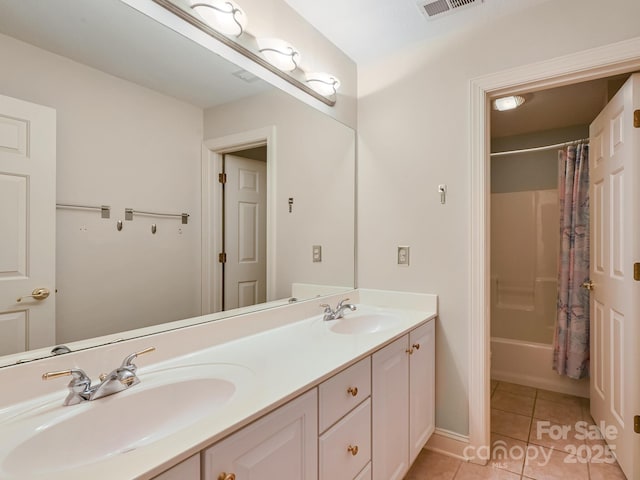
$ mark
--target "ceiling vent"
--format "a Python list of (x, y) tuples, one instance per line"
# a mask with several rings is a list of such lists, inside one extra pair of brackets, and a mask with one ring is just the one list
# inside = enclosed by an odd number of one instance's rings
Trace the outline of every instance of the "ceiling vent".
[(418, 4), (422, 13), (429, 19), (435, 19), (458, 10), (475, 5), (481, 4), (484, 0), (436, 0), (434, 1), (430, 0), (426, 1), (422, 0)]

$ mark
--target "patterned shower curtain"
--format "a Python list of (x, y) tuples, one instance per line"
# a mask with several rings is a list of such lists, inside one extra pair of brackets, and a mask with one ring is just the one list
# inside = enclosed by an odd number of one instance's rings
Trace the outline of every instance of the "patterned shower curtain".
[(589, 348), (590, 344), (589, 319), (589, 291), (581, 287), (582, 283), (589, 280), (589, 201), (588, 144), (582, 143), (559, 151), (559, 180), (558, 187), (560, 211), (560, 246), (558, 284), (557, 316), (554, 340), (554, 351), (553, 368), (560, 374), (576, 379), (589, 376)]

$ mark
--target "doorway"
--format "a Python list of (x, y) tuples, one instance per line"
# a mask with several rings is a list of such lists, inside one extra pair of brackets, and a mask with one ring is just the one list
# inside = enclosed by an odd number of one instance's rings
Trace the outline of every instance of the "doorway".
[[(275, 141), (275, 127), (267, 127), (204, 141), (203, 150), (202, 175), (202, 310), (204, 314), (244, 307), (270, 301), (276, 272), (274, 263), (276, 247), (275, 226), (275, 173), (276, 168)], [(224, 184), (224, 173), (228, 176)]]
[(222, 200), (219, 206), (221, 223), (214, 228), (221, 236), (222, 251), (218, 254), (222, 269), (219, 285), (222, 290), (222, 311), (251, 306), (266, 301), (266, 222), (267, 196), (266, 180), (267, 162), (267, 149), (266, 144), (251, 148), (222, 154), (222, 170), (218, 177), (222, 187)]
[(558, 178), (558, 151), (572, 145), (589, 144), (589, 126), (630, 75), (626, 74), (521, 94), (524, 103), (516, 109), (502, 111), (492, 108), (491, 115), (490, 205), (490, 271), (491, 379), (585, 398), (589, 396), (589, 379), (576, 380), (556, 374), (552, 369), (553, 345), (557, 313), (560, 204)]
[[(470, 426), (469, 445), (475, 449), (490, 446), (490, 346), (489, 309), (490, 305), (489, 248), (489, 200), (490, 184), (488, 111), (489, 98), (504, 94), (512, 94), (580, 82), (629, 72), (640, 69), (640, 38), (610, 45), (481, 77), (471, 81), (470, 167), (471, 179), (470, 252), (470, 350), (469, 395), (473, 400), (470, 404)], [(482, 463), (482, 459), (473, 460)]]
[[(588, 470), (616, 478), (623, 478), (622, 471), (615, 461), (614, 452), (621, 452), (621, 445), (610, 437), (607, 444), (585, 444), (582, 425), (591, 425), (589, 378), (574, 379), (556, 373), (553, 367), (558, 293), (565, 282), (558, 282), (561, 208), (572, 210), (563, 199), (572, 195), (564, 182), (559, 182), (559, 149), (566, 162), (569, 148), (575, 155), (580, 148), (584, 164), (597, 162), (597, 139), (593, 140), (594, 158), (587, 159), (590, 126), (630, 76), (625, 74), (555, 88), (523, 93), (524, 104), (515, 109), (502, 112), (491, 109), (490, 211), (491, 375), (491, 429), (492, 449), (504, 442), (512, 447), (526, 449), (532, 459), (512, 458), (502, 462), (492, 461), (497, 468), (537, 478), (559, 470), (541, 456), (544, 452), (556, 459), (580, 451), (580, 457), (568, 469), (580, 477), (589, 475)], [(589, 296), (583, 287), (572, 301), (582, 305), (571, 309), (573, 321), (588, 321), (581, 312), (589, 309)], [(550, 426), (564, 429), (561, 438), (548, 432)], [(576, 275), (581, 277), (580, 262), (576, 259)], [(584, 254), (588, 257), (589, 235), (581, 237), (588, 244)], [(602, 458), (598, 460), (596, 450), (602, 451)], [(599, 339), (591, 333), (591, 343)], [(584, 177), (585, 192), (589, 188)], [(583, 213), (589, 203), (583, 203)], [(564, 266), (568, 266), (566, 252)], [(599, 435), (593, 426), (593, 435)]]

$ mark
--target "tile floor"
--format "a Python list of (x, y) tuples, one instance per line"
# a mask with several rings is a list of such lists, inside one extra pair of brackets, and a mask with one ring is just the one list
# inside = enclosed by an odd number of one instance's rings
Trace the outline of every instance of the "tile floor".
[(492, 381), (491, 416), (491, 458), (485, 467), (426, 450), (421, 453), (404, 480), (529, 480), (626, 480), (624, 475), (596, 431), (589, 413), (589, 405), (587, 399), (509, 383)]

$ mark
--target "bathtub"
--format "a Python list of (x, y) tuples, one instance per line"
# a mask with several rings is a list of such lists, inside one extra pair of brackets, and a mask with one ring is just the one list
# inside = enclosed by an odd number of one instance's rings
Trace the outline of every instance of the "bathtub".
[(524, 385), (587, 398), (589, 397), (589, 379), (574, 380), (567, 377), (558, 375), (552, 368), (553, 348), (552, 344), (535, 343), (496, 337), (491, 337), (491, 379)]

